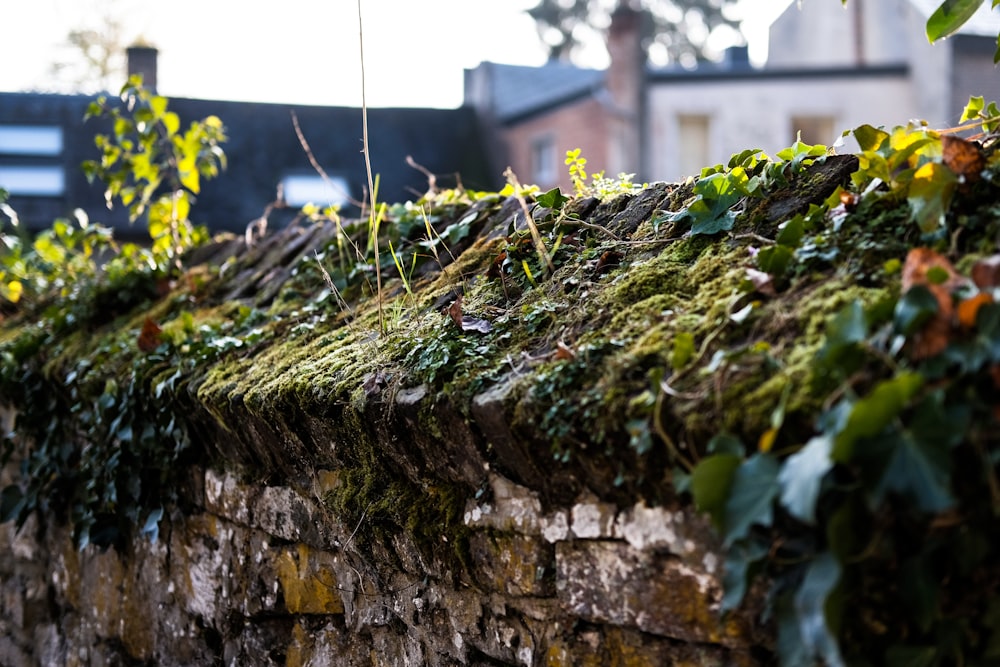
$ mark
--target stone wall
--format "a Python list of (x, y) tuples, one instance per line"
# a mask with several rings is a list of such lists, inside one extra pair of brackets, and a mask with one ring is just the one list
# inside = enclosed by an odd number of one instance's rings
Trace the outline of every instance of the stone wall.
[[(708, 525), (673, 488), (673, 467), (666, 449), (633, 441), (636, 422), (650, 429), (649, 373), (667, 362), (670, 336), (661, 331), (676, 289), (737, 290), (743, 279), (723, 258), (747, 253), (722, 241), (655, 238), (654, 214), (676, 207), (684, 188), (658, 184), (605, 202), (581, 198), (559, 214), (535, 208), (539, 220), (584, 219), (617, 249), (563, 250), (563, 264), (542, 288), (488, 277), (517, 228), (520, 202), (495, 196), (441, 210), (439, 228), (456, 219), (469, 227), (468, 237), (452, 246), (455, 264), (412, 278), (420, 302), (404, 306), (412, 319), (379, 338), (372, 299), (358, 298), (350, 311), (332, 306), (316, 267), (316, 249), (327, 249), (338, 231), (333, 225), (290, 228), (248, 248), (238, 239), (200, 251), (201, 261), (221, 269), (198, 272), (153, 305), (46, 344), (31, 377), (45, 396), (72, 381), (101, 393), (104, 372), (127, 373), (116, 386), (144, 386), (190, 432), (194, 461), (181, 466), (182, 490), (152, 535), (137, 535), (118, 548), (77, 547), (63, 516), (32, 514), (21, 529), (0, 523), (0, 665), (37, 665), (596, 665), (759, 665), (772, 659), (771, 629), (761, 623), (754, 594), (738, 613), (721, 616), (722, 551)], [(210, 321), (234, 307), (262, 312), (267, 335), (205, 362), (188, 363), (184, 341), (170, 347), (171, 365), (146, 359), (135, 343), (152, 311), (168, 336), (201, 336), (189, 321)], [(712, 406), (662, 410), (675, 435), (700, 444), (719, 428)], [(505, 332), (477, 338), (441, 308), (456, 299), (456, 285), (465, 288), (464, 312), (509, 318)], [(119, 350), (125, 362), (88, 364), (86, 384), (74, 364), (89, 347)], [(771, 418), (771, 405), (742, 412), (732, 425), (753, 433)], [(562, 313), (545, 331), (521, 331), (530, 314)], [(426, 348), (464, 357), (430, 361), (412, 357)], [(0, 485), (23, 479), (11, 463)], [(405, 299), (398, 278), (385, 291)], [(487, 365), (466, 362), (480, 353), (490, 355)], [(714, 292), (690, 303), (715, 304)], [(221, 328), (229, 343), (242, 332)]]
[(495, 473), (488, 474), (488, 501), (469, 499), (465, 515), (472, 566), (464, 573), (442, 571), (440, 563), (423, 561), (401, 533), (395, 554), (357, 554), (351, 541), (363, 526), (345, 525), (322, 504), (325, 474), (319, 474), (310, 490), (242, 481), (233, 474), (210, 469), (192, 475), (189, 511), (176, 511), (162, 524), (158, 540), (136, 539), (128, 552), (75, 547), (67, 528), (32, 518), (19, 531), (10, 523), (1, 525), (0, 664), (7, 665), (396, 665), (755, 665), (753, 646), (764, 643), (743, 616), (718, 616), (720, 559), (704, 521), (687, 509), (650, 508), (641, 503), (622, 509), (587, 497), (569, 506), (544, 511), (537, 494)]

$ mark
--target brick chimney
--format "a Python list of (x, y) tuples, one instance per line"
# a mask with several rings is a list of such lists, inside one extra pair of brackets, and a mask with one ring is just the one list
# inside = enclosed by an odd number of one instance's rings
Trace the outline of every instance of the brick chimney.
[(136, 74), (142, 75), (143, 85), (146, 89), (155, 92), (157, 87), (157, 58), (158, 52), (156, 48), (139, 44), (127, 47), (126, 51), (127, 69), (127, 75), (130, 77)]
[(610, 163), (607, 171), (613, 175), (621, 172), (637, 174), (641, 182), (645, 162), (640, 139), (645, 113), (645, 56), (641, 43), (642, 14), (634, 8), (628, 0), (621, 0), (612, 15), (607, 37), (607, 47), (611, 62), (606, 74), (605, 83), (614, 107), (615, 127), (609, 148)]
[(641, 90), (645, 58), (642, 50), (640, 32), (641, 14), (626, 1), (620, 2), (612, 15), (607, 40), (607, 47), (611, 61), (607, 76), (607, 85), (617, 105), (626, 110), (637, 111)]

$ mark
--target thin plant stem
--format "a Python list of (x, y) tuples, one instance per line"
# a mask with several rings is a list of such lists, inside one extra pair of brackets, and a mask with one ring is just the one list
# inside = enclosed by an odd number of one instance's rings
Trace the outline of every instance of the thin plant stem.
[(365, 84), (363, 25), (361, 7), (361, 0), (357, 1), (359, 25), (359, 38), (360, 60), (362, 107), (362, 139), (370, 199), (370, 222), (369, 229), (373, 237), (373, 243), (376, 277), (378, 319), (380, 333), (385, 334), (386, 330), (383, 308), (383, 300), (378, 229), (376, 198), (370, 156), (368, 137), (368, 125)]

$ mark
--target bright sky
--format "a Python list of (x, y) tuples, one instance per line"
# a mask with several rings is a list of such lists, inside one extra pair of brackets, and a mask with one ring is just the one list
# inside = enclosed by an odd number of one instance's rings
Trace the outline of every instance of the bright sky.
[[(101, 7), (113, 6), (125, 27), (125, 39), (130, 42), (139, 36), (159, 49), (159, 92), (167, 96), (345, 106), (361, 105), (361, 75), (357, 0), (286, 0), (264, 4), (233, 0), (172, 0), (168, 3), (145, 0), (4, 0), (0, 30), (0, 91), (51, 90), (51, 63), (66, 55), (66, 37), (72, 29), (100, 27)], [(361, 0), (366, 94), (369, 106), (456, 107), (462, 103), (463, 70), (484, 61), (528, 65), (542, 65), (546, 56), (525, 9), (536, 4), (536, 0)], [(745, 0), (751, 20), (745, 27), (755, 36), (792, 0)], [(763, 39), (751, 40), (752, 53), (760, 54)], [(593, 61), (593, 66), (604, 67), (601, 54)]]

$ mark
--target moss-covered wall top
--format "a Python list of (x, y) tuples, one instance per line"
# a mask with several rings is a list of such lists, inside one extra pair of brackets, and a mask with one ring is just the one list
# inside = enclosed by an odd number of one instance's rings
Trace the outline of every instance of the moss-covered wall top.
[[(755, 664), (852, 658), (857, 647), (879, 655), (992, 656), (995, 613), (980, 591), (994, 584), (994, 420), (997, 362), (994, 252), (996, 191), (987, 152), (974, 178), (930, 151), (914, 153), (910, 179), (875, 184), (871, 157), (835, 156), (801, 145), (774, 161), (750, 152), (694, 183), (620, 187), (616, 194), (432, 192), (417, 203), (388, 208), (380, 224), (393, 230), (374, 257), (365, 222), (334, 219), (297, 225), (259, 238), (220, 239), (191, 253), (170, 280), (136, 279), (131, 292), (72, 294), (73, 308), (11, 312), (0, 331), (0, 390), (15, 417), (2, 508), (12, 549), (0, 569), (20, 611), (4, 610), (11, 637), (0, 650), (28, 665), (49, 645), (65, 660), (87, 643), (86, 665), (113, 655), (159, 664), (244, 660), (243, 664)], [(953, 559), (941, 545), (965, 538), (974, 555)], [(912, 175), (934, 164), (926, 184)]]

